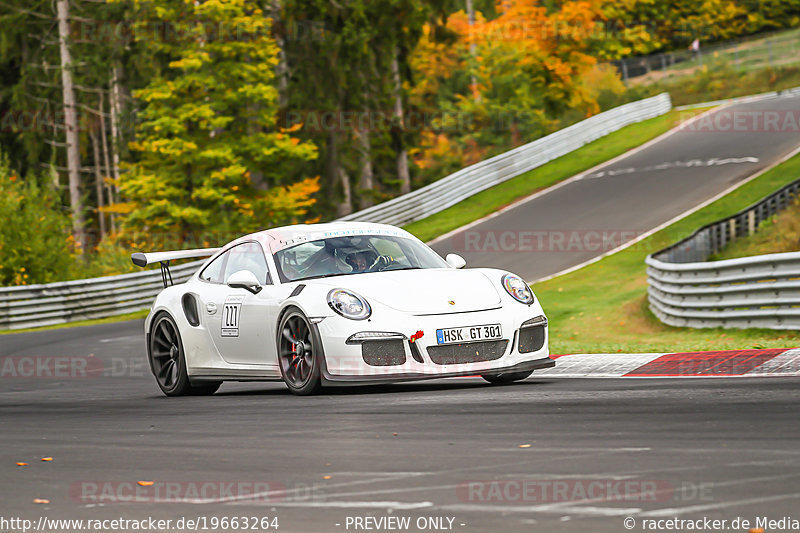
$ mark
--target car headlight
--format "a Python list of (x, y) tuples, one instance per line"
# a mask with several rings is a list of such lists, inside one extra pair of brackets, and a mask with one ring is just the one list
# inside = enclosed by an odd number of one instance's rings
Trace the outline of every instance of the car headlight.
[(337, 313), (346, 318), (356, 320), (363, 320), (368, 318), (371, 314), (371, 309), (367, 301), (360, 296), (350, 291), (343, 289), (332, 289), (327, 296), (327, 300), (330, 307)]
[(511, 274), (505, 274), (502, 278), (502, 284), (506, 291), (516, 300), (524, 304), (529, 305), (534, 302), (534, 296), (528, 284), (518, 276)]

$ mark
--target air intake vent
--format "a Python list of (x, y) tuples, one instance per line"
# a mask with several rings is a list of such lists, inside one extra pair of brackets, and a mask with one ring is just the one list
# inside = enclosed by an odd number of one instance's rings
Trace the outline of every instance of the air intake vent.
[(182, 298), (182, 305), (184, 312), (186, 318), (190, 325), (196, 327), (199, 325), (199, 318), (196, 304), (196, 300), (192, 294), (186, 293)]
[(534, 327), (524, 327), (519, 330), (519, 342), (518, 349), (519, 353), (526, 353), (538, 351), (543, 347), (545, 340), (545, 326), (536, 326)]
[(489, 341), (459, 344), (436, 346), (431, 346), (427, 348), (428, 354), (433, 362), (437, 364), (444, 365), (470, 363), (495, 360), (503, 356), (508, 344), (508, 340), (499, 340), (497, 341)]
[(365, 363), (372, 366), (386, 366), (401, 365), (406, 362), (406, 358), (403, 340), (376, 340), (366, 341), (362, 343), (362, 357)]
[(412, 342), (414, 343), (409, 343), (410, 347), (410, 351), (413, 359), (418, 362), (420, 363), (424, 363), (424, 361), (420, 352), (419, 347), (417, 342)]

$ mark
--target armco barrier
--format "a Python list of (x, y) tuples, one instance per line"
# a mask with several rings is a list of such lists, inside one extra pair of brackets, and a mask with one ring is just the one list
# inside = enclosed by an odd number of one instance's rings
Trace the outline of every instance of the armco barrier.
[[(340, 220), (365, 221), (401, 225), (424, 218), (453, 205), (479, 192), (544, 164), (625, 126), (664, 114), (672, 108), (669, 94), (664, 94), (624, 105), (599, 114), (547, 136), (461, 170), (430, 185), (389, 201), (344, 217)], [(147, 309), (162, 287), (160, 271), (147, 271), (132, 274), (38, 285), (0, 288), (0, 329), (22, 329), (112, 316)], [(175, 283), (185, 281), (202, 262), (195, 262), (171, 268)]]
[(460, 170), (429, 185), (404, 195), (341, 218), (341, 220), (376, 222), (397, 225), (402, 225), (426, 218), (482, 191), (540, 166), (577, 149), (588, 143), (631, 124), (662, 115), (671, 109), (671, 100), (666, 92), (654, 97), (626, 104), (594, 116), (544, 137)]
[(800, 252), (772, 254), (709, 262), (705, 260), (736, 238), (754, 233), (760, 223), (788, 205), (800, 190), (800, 180), (796, 180), (758, 202), (730, 217), (704, 226), (685, 239), (646, 258), (650, 310), (665, 324), (681, 327), (704, 328), (713, 327), (740, 328), (800, 329)]
[[(149, 308), (156, 295), (163, 289), (162, 279), (160, 270), (149, 270), (128, 274), (45, 284), (0, 288), (0, 329), (20, 329), (59, 324), (83, 320), (109, 317)], [(204, 261), (195, 261), (170, 268), (174, 283), (185, 282)]]

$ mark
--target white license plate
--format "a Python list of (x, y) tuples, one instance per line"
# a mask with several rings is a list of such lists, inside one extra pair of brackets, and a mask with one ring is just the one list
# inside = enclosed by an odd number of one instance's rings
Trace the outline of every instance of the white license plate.
[(451, 344), (500, 339), (502, 338), (502, 332), (500, 324), (494, 324), (492, 325), (486, 325), (466, 327), (440, 329), (436, 330), (437, 344)]

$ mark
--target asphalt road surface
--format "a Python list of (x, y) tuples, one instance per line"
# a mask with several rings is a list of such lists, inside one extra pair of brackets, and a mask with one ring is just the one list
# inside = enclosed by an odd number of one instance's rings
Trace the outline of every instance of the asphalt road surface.
[(529, 280), (541, 279), (598, 256), (670, 220), (782, 158), (800, 145), (796, 119), (800, 111), (800, 95), (731, 106), (718, 110), (707, 118), (627, 156), (597, 169), (582, 178), (563, 185), (434, 243), (433, 248), (442, 254), (454, 251), (464, 257), (470, 267), (491, 267), (509, 270)]
[[(800, 499), (800, 429), (797, 412), (800, 379), (530, 379), (512, 386), (494, 387), (476, 377), (376, 387), (337, 389), (315, 397), (292, 397), (283, 384), (227, 384), (213, 397), (165, 398), (145, 368), (140, 321), (0, 337), (3, 377), (0, 381), (0, 518), (49, 519), (170, 519), (174, 531), (179, 518), (204, 519), (211, 530), (235, 530), (213, 526), (211, 521), (229, 517), (277, 517), (281, 532), (356, 532), (359, 518), (412, 520), (406, 531), (626, 531), (623, 521), (630, 516), (636, 531), (642, 531), (643, 520), (747, 519), (797, 517)], [(9, 372), (28, 373), (35, 362), (38, 377), (13, 377)], [(21, 531), (8, 522), (0, 530)], [(77, 531), (76, 525), (49, 529)]]

